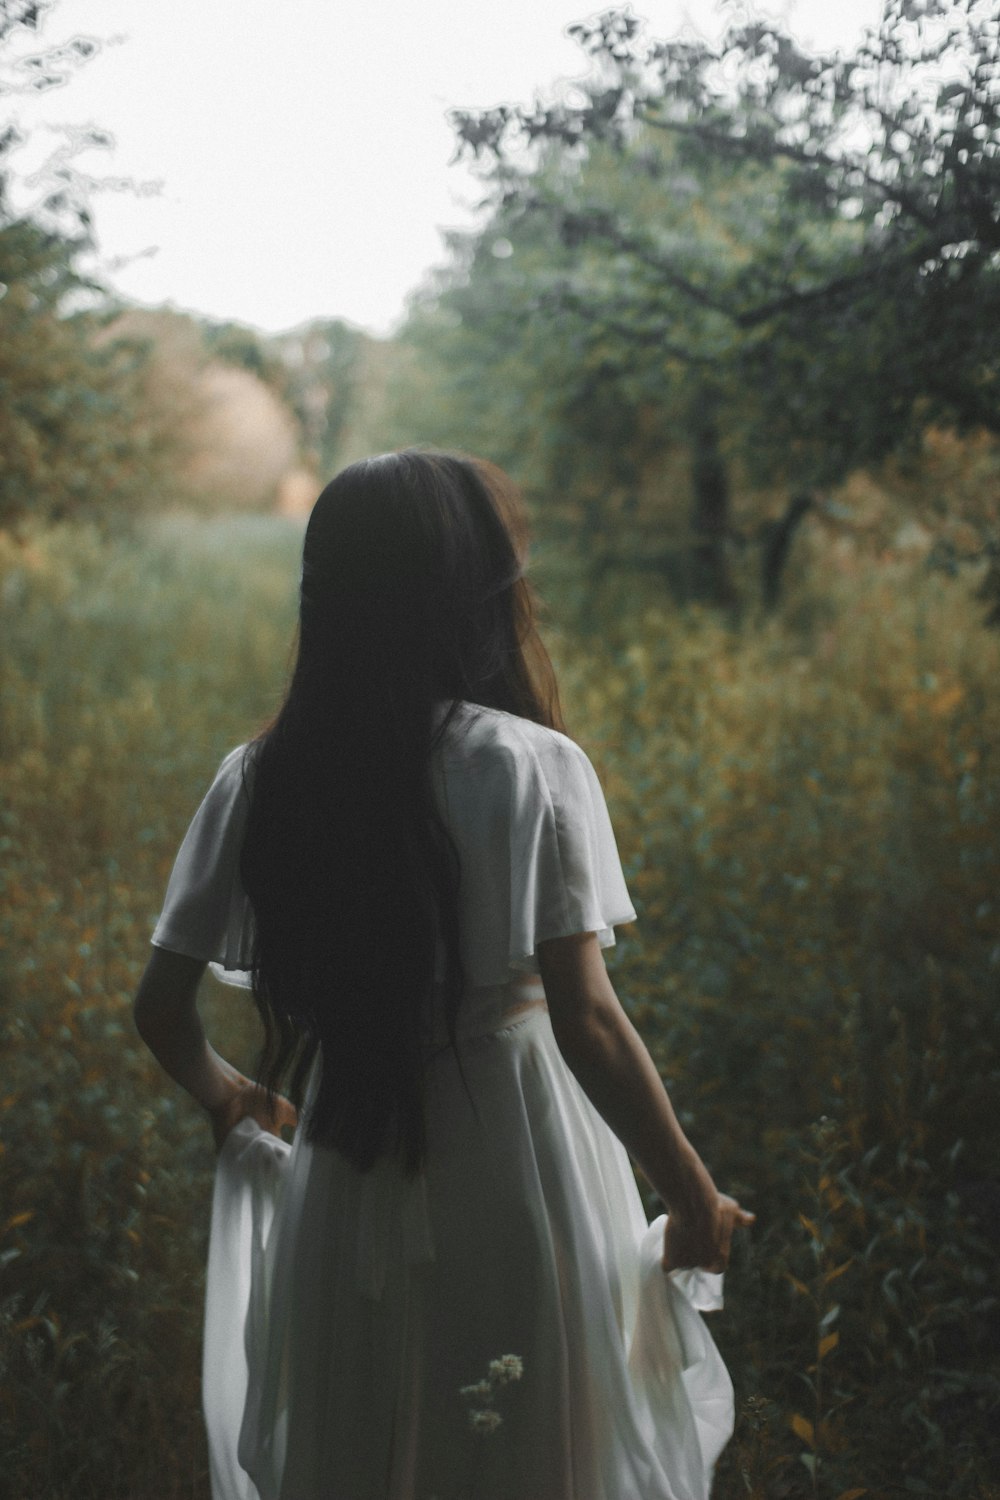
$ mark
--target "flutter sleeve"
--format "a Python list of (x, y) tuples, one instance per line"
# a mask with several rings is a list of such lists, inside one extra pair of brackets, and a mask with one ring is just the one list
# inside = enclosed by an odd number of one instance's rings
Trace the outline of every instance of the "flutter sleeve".
[(167, 887), (163, 906), (150, 941), (155, 945), (210, 963), (219, 977), (242, 986), (247, 983), (252, 949), (252, 914), (239, 876), (239, 859), (250, 801), (243, 777), (245, 746), (240, 746), (224, 758), (181, 843)]
[(538, 973), (536, 945), (544, 939), (596, 931), (601, 948), (615, 944), (614, 925), (635, 921), (637, 916), (626, 885), (612, 825), (600, 781), (585, 751), (567, 736), (552, 732), (527, 744), (528, 754), (519, 756), (511, 823), (510, 968)]

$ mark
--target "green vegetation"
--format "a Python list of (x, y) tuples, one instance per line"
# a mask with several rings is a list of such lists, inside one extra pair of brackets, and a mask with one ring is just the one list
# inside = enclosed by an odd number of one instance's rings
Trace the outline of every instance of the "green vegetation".
[[(0, 1437), (11, 1496), (148, 1498), (207, 1493), (199, 1410), (199, 1314), (212, 1153), (198, 1111), (159, 1079), (134, 1030), (129, 1007), (176, 844), (223, 752), (252, 732), (272, 710), (281, 683), (294, 602), (298, 529), (271, 519), (259, 537), (250, 518), (196, 530), (161, 525), (145, 544), (102, 541), (96, 532), (71, 527), (3, 550), (3, 629), (7, 646), (2, 675), (4, 1084), (0, 1200), (4, 1204), (0, 1283)], [(228, 996), (211, 1023), (237, 1058), (252, 1062), (246, 1010)]]
[(26, 221), (6, 219), (0, 182), (0, 450), (0, 526), (12, 526), (27, 517), (57, 519), (106, 517), (155, 509), (176, 498), (175, 472), (181, 451), (175, 411), (154, 399), (148, 385), (148, 347), (115, 329), (107, 312), (66, 310), (87, 288), (76, 267), (79, 246), (75, 241)]
[[(602, 774), (638, 918), (609, 956), (614, 978), (718, 1181), (759, 1214), (734, 1259), (715, 1333), (738, 1387), (739, 1427), (720, 1465), (716, 1500), (847, 1500), (904, 1495), (996, 1500), (1000, 1466), (1000, 1306), (995, 1287), (1000, 999), (1000, 484), (997, 347), (1000, 22), (984, 0), (889, 0), (881, 28), (852, 57), (809, 59), (775, 26), (750, 24), (729, 34), (724, 61), (698, 41), (644, 43), (633, 17), (617, 10), (575, 29), (594, 71), (577, 99), (455, 115), (458, 143), (479, 160), (490, 205), (477, 231), (450, 237), (448, 261), (416, 295), (399, 338), (377, 341), (332, 318), (269, 339), (238, 326), (116, 306), (80, 272), (93, 234), (84, 178), (60, 167), (32, 219), (13, 210), (18, 129), (0, 133), (0, 964), (0, 1451), (12, 1500), (175, 1500), (208, 1495), (199, 1405), (201, 1302), (213, 1154), (200, 1112), (159, 1074), (132, 1027), (129, 1006), (179, 838), (222, 755), (268, 719), (282, 690), (293, 626), (300, 526), (271, 512), (300, 512), (335, 468), (366, 452), (420, 441), (459, 447), (499, 462), (524, 484), (536, 539), (532, 559), (570, 727)], [(205, 982), (210, 1035), (243, 1068), (258, 1045), (250, 1003)], [(83, 39), (39, 53), (38, 87), (53, 86), (95, 46)], [(25, 5), (0, 16), (0, 36), (37, 25), (47, 7)], [(88, 127), (66, 159), (107, 135)]]
[(572, 28), (590, 69), (570, 96), (452, 114), (459, 152), (477, 162), (489, 210), (475, 232), (452, 236), (450, 261), (418, 300), (405, 336), (422, 379), (400, 406), (412, 425), (415, 411), (436, 440), (480, 446), (513, 470), (589, 562), (630, 567), (657, 558), (670, 570), (675, 593), (740, 611), (747, 602), (731, 575), (727, 543), (751, 522), (759, 558), (759, 595), (775, 606), (793, 535), (807, 514), (825, 513), (831, 487), (896, 455), (916, 461), (932, 428), (1000, 434), (995, 325), (1000, 302), (997, 184), (1000, 161), (1000, 22), (984, 0), (887, 0), (880, 26), (849, 55), (812, 56), (771, 22), (735, 23), (718, 47), (691, 38), (646, 40), (631, 9), (616, 9)]
[[(997, 1305), (992, 1284), (1000, 979), (997, 639), (979, 627), (965, 581), (907, 563), (814, 557), (779, 620), (735, 634), (699, 606), (674, 610), (655, 591), (611, 581), (596, 599), (563, 557), (542, 550), (535, 563), (569, 723), (602, 774), (639, 920), (610, 955), (613, 974), (713, 1172), (760, 1215), (728, 1276), (727, 1308), (712, 1326), (736, 1380), (741, 1423), (721, 1466), (717, 1497), (919, 1493), (985, 1499), (995, 1469)], [(299, 531), (290, 522), (250, 518), (159, 524), (129, 541), (69, 526), (3, 546), (0, 577), (6, 655), (2, 675), (4, 1094), (0, 1102), (0, 1430), (10, 1494), (60, 1500), (159, 1500), (208, 1494), (198, 1407), (200, 1303), (213, 1156), (208, 1131), (196, 1108), (158, 1072), (133, 1031), (128, 1007), (177, 843), (221, 756), (266, 719), (282, 686), (292, 625)], [(209, 1031), (239, 1064), (252, 1063), (257, 1026), (245, 996), (212, 986), (205, 1000)]]

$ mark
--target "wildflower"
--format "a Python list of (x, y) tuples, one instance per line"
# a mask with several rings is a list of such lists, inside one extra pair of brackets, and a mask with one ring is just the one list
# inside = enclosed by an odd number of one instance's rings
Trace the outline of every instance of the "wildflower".
[(507, 1354), (490, 1362), (489, 1369), (490, 1379), (502, 1384), (518, 1380), (523, 1376), (523, 1362), (519, 1356), (512, 1354)]
[(482, 1380), (477, 1383), (460, 1388), (460, 1395), (471, 1401), (487, 1401), (492, 1394), (492, 1383), (488, 1380)]
[(485, 1434), (493, 1432), (501, 1425), (502, 1419), (499, 1413), (489, 1408), (471, 1411), (469, 1415), (470, 1423), (474, 1430)]

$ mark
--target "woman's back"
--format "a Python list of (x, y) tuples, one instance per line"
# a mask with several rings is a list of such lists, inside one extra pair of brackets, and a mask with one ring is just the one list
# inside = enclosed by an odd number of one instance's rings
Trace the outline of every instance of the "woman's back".
[[(537, 942), (575, 932), (597, 932), (603, 946), (614, 942), (613, 925), (634, 919), (600, 785), (585, 752), (565, 735), (501, 711), (464, 703), (446, 733), (435, 769), (437, 796), (462, 858), (461, 931), (469, 985), (459, 1010), (460, 1066), (438, 1013), (427, 1026), (427, 1154), (423, 1170), (411, 1179), (389, 1158), (362, 1174), (337, 1151), (309, 1145), (301, 1131), (291, 1151), (247, 1123), (234, 1131), (221, 1155), (213, 1216), (204, 1385), (218, 1500), (242, 1494), (241, 1464), (265, 1499), (508, 1500), (691, 1500), (708, 1495), (712, 1462), (731, 1430), (731, 1388), (724, 1368), (678, 1277), (666, 1279), (660, 1266), (663, 1222), (648, 1228), (625, 1150), (587, 1099), (556, 1046), (538, 972)], [(242, 1364), (230, 1331), (249, 1308), (249, 1390), (236, 1464), (231, 1399)], [(258, 1252), (234, 1277), (249, 1218), (256, 1226)], [(717, 1279), (694, 1276), (687, 1285), (717, 1298)], [(214, 1414), (211, 1393), (221, 1391), (224, 1409)], [(505, 1355), (507, 1377), (488, 1372)]]
[[(600, 783), (584, 751), (565, 734), (552, 667), (534, 623), (525, 516), (506, 476), (477, 459), (410, 449), (351, 464), (325, 487), (311, 512), (303, 547), (297, 654), (285, 698), (271, 726), (225, 758), (181, 845), (135, 1005), (138, 1026), (165, 1068), (207, 1108), (220, 1154), (212, 1208), (203, 1390), (216, 1500), (708, 1500), (713, 1460), (732, 1429), (732, 1386), (694, 1306), (719, 1305), (719, 1279), (664, 1267), (725, 1266), (734, 1225), (750, 1218), (718, 1191), (678, 1124), (653, 1063), (613, 992), (601, 956), (617, 923), (635, 920)], [(253, 1084), (209, 1047), (196, 1010), (197, 985), (209, 961), (223, 977), (250, 986), (265, 1029), (261, 1084)], [(647, 1228), (626, 1148), (673, 1212)], [(291, 1148), (274, 1132), (303, 1109)], [(288, 1076), (292, 1101), (274, 1095)]]
[[(498, 709), (461, 702), (435, 758), (434, 779), (438, 806), (460, 854), (459, 927), (468, 990), (506, 984), (524, 974), (539, 974), (536, 942), (576, 930), (596, 930), (602, 947), (615, 943), (613, 925), (635, 920), (599, 782), (589, 760), (577, 743), (558, 731)], [(439, 724), (449, 704), (437, 704), (435, 718)]]

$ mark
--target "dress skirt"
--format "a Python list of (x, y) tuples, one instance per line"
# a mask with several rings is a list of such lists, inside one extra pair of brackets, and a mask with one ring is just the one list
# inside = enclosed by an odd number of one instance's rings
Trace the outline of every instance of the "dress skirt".
[(389, 1161), (361, 1174), (335, 1150), (311, 1146), (300, 1128), (291, 1147), (246, 1119), (229, 1134), (218, 1159), (212, 1208), (206, 1302), (203, 1385), (214, 1500), (708, 1500), (714, 1464), (733, 1428), (733, 1385), (700, 1313), (722, 1306), (722, 1276), (696, 1271), (662, 1272), (663, 1215), (648, 1226), (626, 1151), (583, 1093), (556, 1045), (547, 1009), (537, 1000), (464, 1039), (460, 1049), (468, 1093), (452, 1049), (440, 1046), (427, 1065), (427, 1166), (410, 1181)]

